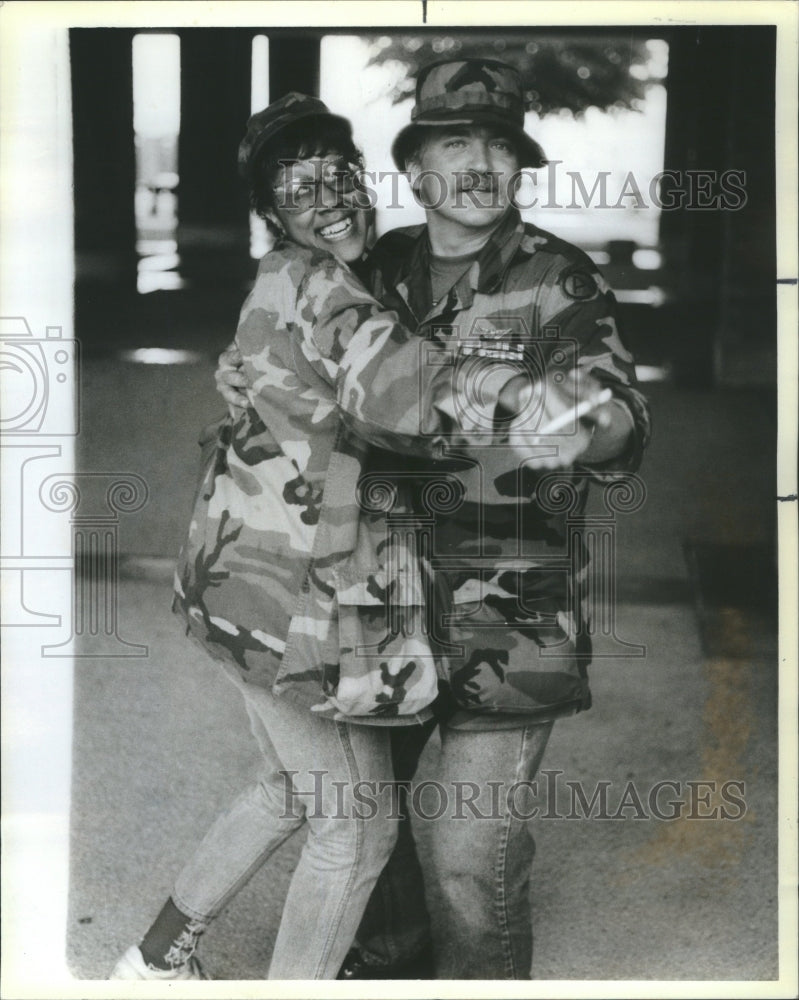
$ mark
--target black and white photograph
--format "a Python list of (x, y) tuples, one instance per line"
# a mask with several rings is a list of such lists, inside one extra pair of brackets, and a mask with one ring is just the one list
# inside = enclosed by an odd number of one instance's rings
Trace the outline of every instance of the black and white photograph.
[(9, 2), (0, 4), (0, 351), (2, 502), (2, 996), (10, 998), (177, 996), (793, 997), (797, 996), (797, 6), (794, 2), (398, 3)]

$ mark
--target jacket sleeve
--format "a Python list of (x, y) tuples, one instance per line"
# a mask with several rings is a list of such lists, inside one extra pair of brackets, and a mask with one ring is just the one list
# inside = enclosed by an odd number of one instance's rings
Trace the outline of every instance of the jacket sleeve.
[[(492, 432), (493, 412), (501, 389), (515, 373), (483, 359), (456, 359), (454, 353), (437, 343), (422, 339), (401, 324), (395, 312), (385, 310), (368, 292), (351, 271), (329, 255), (309, 252), (308, 265), (297, 289), (295, 310), (296, 346), (315, 370), (332, 385), (344, 421), (355, 434), (376, 446), (416, 454), (440, 455), (444, 445), (462, 448), (476, 442), (485, 445)], [(481, 407), (469, 406), (469, 384), (480, 381)]]
[(626, 407), (632, 419), (633, 431), (629, 444), (622, 454), (602, 465), (593, 465), (590, 470), (600, 479), (612, 478), (614, 473), (635, 471), (639, 466), (651, 434), (651, 420), (647, 401), (638, 389), (633, 358), (623, 342), (618, 327), (615, 296), (603, 277), (587, 257), (584, 263), (573, 263), (560, 269), (554, 280), (549, 281), (540, 305), (540, 324), (558, 328), (561, 339), (574, 344), (576, 366), (594, 376), (603, 386), (611, 389), (616, 400)]

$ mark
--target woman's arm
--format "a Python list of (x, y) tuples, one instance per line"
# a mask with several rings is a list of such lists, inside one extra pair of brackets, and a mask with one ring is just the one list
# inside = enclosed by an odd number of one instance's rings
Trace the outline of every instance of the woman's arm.
[[(295, 247), (281, 252), (287, 258), (275, 274), (275, 259), (269, 272), (253, 291), (251, 306), (268, 311), (270, 324), (277, 330), (290, 331), (296, 350), (330, 386), (344, 420), (359, 437), (385, 449), (440, 455), (445, 445), (461, 448), (477, 442), (483, 445), (491, 441), (494, 406), (504, 385), (517, 373), (506, 366), (481, 358), (455, 359), (443, 345), (422, 338), (399, 323), (396, 313), (383, 309), (350, 270), (324, 252)], [(237, 338), (246, 364), (252, 367), (255, 379), (269, 371), (269, 344), (264, 342), (259, 323), (244, 319)], [(480, 410), (469, 398), (469, 384), (480, 381)]]
[[(469, 446), (477, 433), (481, 447), (490, 440), (495, 403), (504, 415), (521, 410), (519, 391), (531, 391), (528, 379), (488, 359), (460, 361), (457, 378), (454, 360), (445, 350), (400, 326), (394, 313), (383, 309), (351, 271), (324, 253), (295, 248), (292, 256), (305, 255), (295, 301), (301, 350), (314, 369), (333, 386), (344, 418), (360, 436), (383, 448), (419, 453), (426, 450), (439, 453), (444, 440), (454, 447)], [(574, 431), (534, 441), (524, 421), (504, 428), (520, 451), (545, 443), (558, 445), (556, 456), (540, 456), (540, 447), (529, 463), (534, 467), (565, 467), (577, 461), (593, 466), (602, 479), (606, 476), (601, 467), (636, 468), (650, 431), (646, 399), (635, 389), (632, 362), (616, 331), (613, 298), (594, 267), (595, 291), (589, 302), (568, 301), (557, 288), (541, 303), (544, 312), (580, 345), (578, 367), (581, 382), (596, 394), (602, 386), (611, 388), (614, 398), (595, 409)], [(247, 379), (242, 368), (242, 356), (234, 341), (221, 355), (215, 376), (218, 390), (231, 408), (247, 406)], [(561, 395), (553, 385), (544, 385), (548, 406), (553, 409)], [(479, 407), (469, 386), (479, 384)]]

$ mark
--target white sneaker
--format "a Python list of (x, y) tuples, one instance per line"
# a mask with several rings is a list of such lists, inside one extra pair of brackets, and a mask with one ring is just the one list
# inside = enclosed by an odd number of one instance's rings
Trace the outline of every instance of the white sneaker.
[(158, 969), (146, 963), (139, 948), (132, 945), (117, 962), (109, 977), (109, 980), (209, 980), (210, 978), (204, 971), (198, 959), (193, 956), (184, 965), (171, 969)]

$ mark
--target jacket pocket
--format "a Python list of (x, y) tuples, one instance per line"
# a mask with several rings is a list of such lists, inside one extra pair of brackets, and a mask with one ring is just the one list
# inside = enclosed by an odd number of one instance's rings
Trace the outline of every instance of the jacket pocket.
[(587, 637), (577, 637), (571, 616), (558, 610), (537, 617), (508, 619), (500, 608), (478, 601), (471, 604), (455, 605), (447, 633), (450, 652), (444, 660), (444, 670), (455, 702), (461, 707), (485, 713), (559, 714), (590, 708), (590, 694), (587, 677), (587, 665), (590, 658), (590, 644)]
[(329, 705), (344, 715), (386, 717), (417, 714), (431, 704), (438, 694), (438, 670), (426, 629), (424, 606), (417, 604), (400, 606), (383, 603), (359, 604), (336, 599), (329, 633), (323, 685), (323, 691)]

